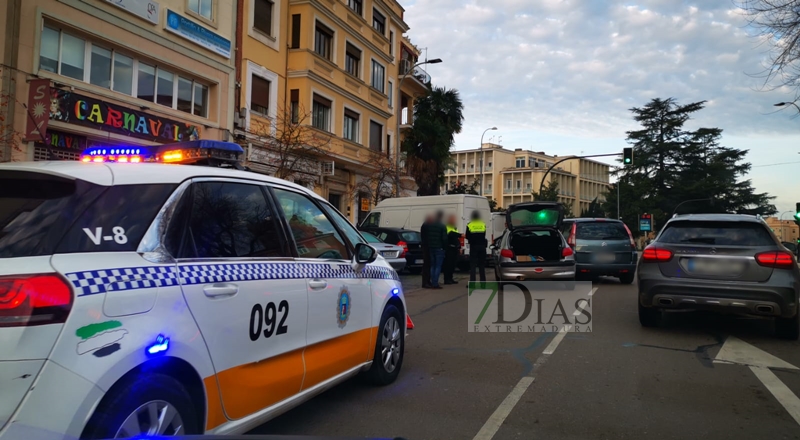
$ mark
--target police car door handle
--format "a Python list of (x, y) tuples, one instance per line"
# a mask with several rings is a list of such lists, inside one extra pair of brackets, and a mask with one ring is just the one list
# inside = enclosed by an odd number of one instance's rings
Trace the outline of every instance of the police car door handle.
[(309, 280), (309, 286), (311, 289), (318, 290), (326, 288), (328, 284), (325, 280), (317, 279), (311, 279), (313, 280)]
[(238, 293), (238, 286), (234, 284), (214, 284), (212, 285), (206, 286), (203, 290), (207, 297), (213, 297), (232, 296)]

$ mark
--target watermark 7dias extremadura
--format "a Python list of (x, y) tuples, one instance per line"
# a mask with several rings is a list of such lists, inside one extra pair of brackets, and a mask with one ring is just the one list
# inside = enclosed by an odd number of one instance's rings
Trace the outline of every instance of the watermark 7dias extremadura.
[(468, 332), (534, 332), (538, 333), (553, 332), (592, 332), (592, 282), (526, 281), (505, 281), (501, 282), (470, 282), (468, 288)]

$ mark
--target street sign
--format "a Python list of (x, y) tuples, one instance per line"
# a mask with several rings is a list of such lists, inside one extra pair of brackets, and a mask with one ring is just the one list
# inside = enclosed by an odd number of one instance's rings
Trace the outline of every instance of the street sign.
[(652, 215), (645, 213), (640, 216), (639, 223), (639, 231), (644, 232), (648, 232), (652, 231), (653, 222)]
[(361, 211), (369, 211), (370, 209), (370, 200), (367, 198), (361, 198), (360, 203), (361, 206), (360, 207)]

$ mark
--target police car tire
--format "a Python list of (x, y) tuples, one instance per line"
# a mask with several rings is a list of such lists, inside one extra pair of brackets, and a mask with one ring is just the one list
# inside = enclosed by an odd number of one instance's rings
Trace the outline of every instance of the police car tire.
[[(390, 304), (385, 309), (383, 314), (377, 331), (376, 344), (372, 365), (366, 376), (369, 381), (376, 385), (382, 386), (392, 384), (398, 376), (401, 369), (404, 357), (405, 341), (405, 321), (399, 310), (395, 306)], [(381, 358), (381, 345), (383, 329), (390, 317), (394, 317), (400, 326), (400, 355), (395, 368), (392, 372), (386, 371)]]
[(144, 403), (159, 400), (166, 401), (176, 409), (182, 419), (184, 428), (184, 435), (196, 435), (203, 434), (195, 407), (189, 394), (181, 383), (169, 376), (162, 374), (151, 374), (128, 381), (123, 384), (112, 393), (107, 393), (88, 423), (81, 438), (94, 440), (114, 438), (125, 419)]

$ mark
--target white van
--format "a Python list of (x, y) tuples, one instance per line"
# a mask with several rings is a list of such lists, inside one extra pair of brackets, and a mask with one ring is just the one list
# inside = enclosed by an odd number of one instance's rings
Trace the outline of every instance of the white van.
[[(445, 217), (451, 214), (455, 214), (458, 222), (456, 226), (462, 234), (462, 243), (467, 224), (473, 211), (477, 210), (488, 227), (492, 219), (492, 214), (487, 198), (475, 195), (450, 195), (391, 198), (379, 202), (361, 224), (359, 229), (368, 230), (378, 228), (403, 228), (419, 232), (427, 214), (440, 210), (445, 213)], [(463, 242), (462, 253), (459, 263), (459, 268), (463, 270), (468, 265), (469, 245)], [(491, 243), (491, 229), (487, 233), (487, 242)], [(487, 247), (487, 257), (490, 251)]]
[(490, 227), (491, 237), (486, 237), (490, 240), (490, 244), (502, 236), (506, 228), (506, 212), (491, 212), (491, 223)]

